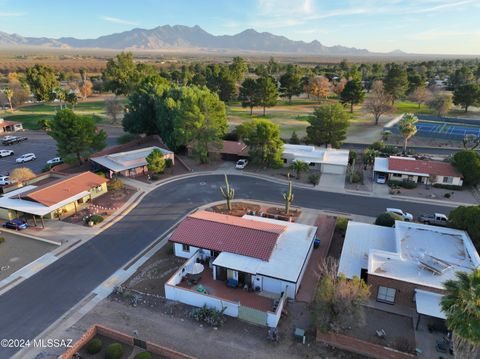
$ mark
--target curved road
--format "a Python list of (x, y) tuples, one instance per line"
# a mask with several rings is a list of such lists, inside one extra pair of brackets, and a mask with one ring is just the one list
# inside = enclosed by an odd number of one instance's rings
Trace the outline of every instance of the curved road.
[[(33, 339), (117, 270), (139, 253), (189, 211), (201, 205), (222, 199), (218, 189), (224, 180), (223, 175), (203, 175), (174, 181), (159, 187), (145, 196), (138, 206), (121, 220), (87, 242), (0, 296), (0, 339)], [(296, 188), (294, 205), (305, 207), (374, 216), (384, 211), (386, 207), (398, 207), (417, 215), (421, 212), (439, 212), (448, 213), (451, 208), (437, 205), (421, 204)], [(230, 176), (230, 182), (236, 190), (236, 198), (283, 202), (282, 194), (286, 189), (284, 185), (245, 176)], [(8, 358), (19, 349), (0, 348), (0, 358)]]

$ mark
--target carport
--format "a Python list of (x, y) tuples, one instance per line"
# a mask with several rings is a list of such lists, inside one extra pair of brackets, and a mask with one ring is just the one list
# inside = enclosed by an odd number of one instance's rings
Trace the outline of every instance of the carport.
[(416, 330), (417, 330), (421, 320), (422, 316), (427, 316), (441, 319), (445, 320), (447, 318), (441, 308), (441, 304), (440, 303), (443, 296), (440, 294), (418, 289), (415, 289), (415, 293), (416, 311), (418, 315), (416, 325)]

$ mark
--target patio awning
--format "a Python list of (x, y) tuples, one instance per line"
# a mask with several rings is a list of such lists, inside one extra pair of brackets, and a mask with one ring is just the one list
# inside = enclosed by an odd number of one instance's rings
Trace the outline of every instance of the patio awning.
[(443, 296), (440, 294), (422, 290), (418, 289), (415, 289), (416, 309), (417, 313), (425, 315), (436, 318), (445, 319), (446, 317), (444, 313), (441, 309), (440, 302)]

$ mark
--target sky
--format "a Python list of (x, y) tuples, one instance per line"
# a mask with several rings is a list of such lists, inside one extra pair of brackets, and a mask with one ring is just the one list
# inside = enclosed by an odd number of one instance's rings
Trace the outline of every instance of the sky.
[(28, 36), (94, 38), (100, 36), (129, 30), (136, 27), (149, 28), (167, 24), (196, 25), (215, 35), (234, 34), (249, 28), (285, 36), (291, 39), (308, 41), (317, 40), (326, 46), (340, 45), (367, 49), (371, 51), (386, 52), (398, 49), (412, 53), (453, 54), (469, 54), (480, 55), (480, 0), (173, 0), (88, 0), (76, 1), (54, 0), (0, 0), (0, 31)]

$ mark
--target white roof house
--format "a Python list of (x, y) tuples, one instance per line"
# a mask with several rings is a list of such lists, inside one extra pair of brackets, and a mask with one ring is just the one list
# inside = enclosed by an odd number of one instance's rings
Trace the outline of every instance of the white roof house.
[(323, 173), (328, 173), (341, 174), (345, 173), (348, 165), (349, 155), (349, 150), (326, 148), (321, 148), (313, 146), (302, 145), (284, 144), (283, 149), (282, 158), (287, 165), (294, 161), (304, 161), (312, 166), (319, 167)]
[(130, 151), (122, 152), (96, 157), (89, 158), (90, 160), (104, 167), (109, 169), (114, 172), (119, 172), (139, 167), (146, 166), (147, 162), (145, 158), (155, 149), (159, 150), (165, 155), (173, 155), (174, 152), (155, 146), (139, 149)]
[[(418, 289), (429, 287), (436, 291), (444, 289), (443, 283), (448, 280), (455, 279), (455, 273), (460, 271), (471, 272), (480, 266), (480, 257), (466, 232), (454, 229), (409, 222), (395, 221), (395, 228), (389, 228), (363, 223), (349, 222), (339, 265), (339, 273), (343, 273), (349, 278), (356, 276), (360, 277), (362, 269), (367, 270), (370, 275), (411, 283), (421, 287), (416, 290), (416, 300), (417, 312), (442, 318), (439, 314), (440, 310), (438, 306), (440, 294)], [(428, 310), (424, 308), (436, 303), (437, 307)]]
[(264, 261), (260, 259), (227, 252), (221, 252), (212, 264), (252, 274), (263, 275), (287, 281), (296, 283), (299, 278), (312, 244), (312, 239), (315, 235), (317, 227), (255, 216), (245, 215), (242, 218), (274, 224), (280, 224), (288, 227), (279, 237), (272, 253), (268, 261)]

